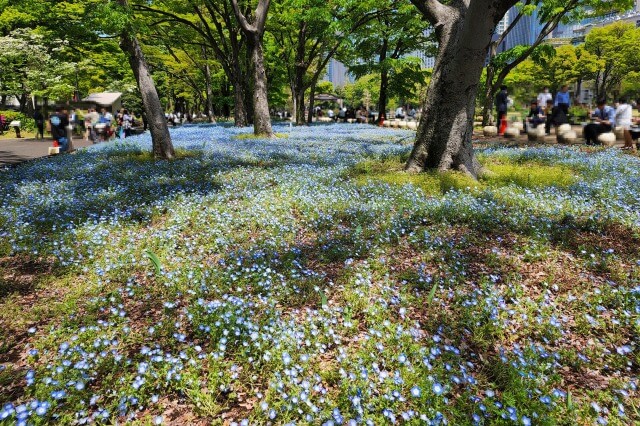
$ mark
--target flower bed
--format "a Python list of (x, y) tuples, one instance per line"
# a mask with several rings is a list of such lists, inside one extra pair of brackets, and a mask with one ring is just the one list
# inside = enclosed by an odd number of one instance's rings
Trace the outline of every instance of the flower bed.
[[(432, 424), (539, 424), (637, 421), (638, 332), (640, 328), (638, 159), (614, 151), (582, 152), (574, 148), (484, 149), (478, 157), (495, 174), (477, 184), (455, 174), (401, 179), (393, 163), (408, 152), (414, 133), (362, 125), (334, 125), (305, 128), (275, 127), (280, 137), (272, 140), (237, 137), (251, 130), (205, 125), (171, 130), (180, 158), (170, 162), (153, 162), (147, 153), (151, 141), (144, 135), (0, 172), (0, 246), (2, 350), (0, 373), (0, 423), (112, 423), (137, 419), (158, 424), (382, 424), (425, 421)], [(534, 170), (542, 166), (559, 175), (557, 182)]]

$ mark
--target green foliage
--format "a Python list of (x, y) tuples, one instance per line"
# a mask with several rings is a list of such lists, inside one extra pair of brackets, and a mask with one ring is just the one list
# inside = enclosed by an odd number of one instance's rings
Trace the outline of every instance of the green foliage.
[(17, 111), (11, 110), (0, 110), (0, 115), (3, 115), (8, 122), (15, 120), (21, 121), (21, 130), (31, 131), (35, 129), (35, 122), (33, 118), (28, 116), (23, 113)]
[(637, 60), (640, 55), (640, 29), (631, 24), (619, 22), (600, 28), (594, 28), (586, 37), (584, 48), (597, 59), (599, 72), (602, 78), (597, 88), (597, 93), (599, 97), (617, 89), (625, 77), (631, 73), (640, 71), (640, 65)]

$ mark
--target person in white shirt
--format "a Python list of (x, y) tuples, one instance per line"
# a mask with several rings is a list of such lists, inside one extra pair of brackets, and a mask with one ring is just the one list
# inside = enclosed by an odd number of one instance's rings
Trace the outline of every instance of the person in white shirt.
[(548, 87), (544, 87), (542, 92), (539, 93), (537, 97), (538, 106), (546, 113), (548, 112), (547, 110), (547, 106), (551, 104), (553, 99), (552, 95), (549, 91)]
[(623, 148), (624, 149), (634, 150), (632, 136), (630, 132), (630, 128), (632, 124), (632, 108), (630, 104), (628, 104), (626, 98), (621, 98), (616, 102), (615, 119), (616, 125), (623, 128), (625, 144)]

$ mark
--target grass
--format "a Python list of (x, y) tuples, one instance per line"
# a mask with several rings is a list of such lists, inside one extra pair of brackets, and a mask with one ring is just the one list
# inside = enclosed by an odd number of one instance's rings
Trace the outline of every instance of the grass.
[(426, 194), (432, 196), (441, 195), (451, 190), (466, 191), (500, 187), (510, 185), (531, 189), (550, 187), (567, 187), (577, 182), (580, 177), (579, 172), (566, 166), (544, 164), (537, 160), (523, 161), (506, 158), (481, 157), (482, 164), (488, 172), (477, 181), (462, 173), (452, 171), (448, 172), (407, 173), (403, 170), (407, 155), (364, 160), (356, 164), (345, 175), (356, 180), (356, 184), (363, 185), (370, 182), (383, 182), (394, 185), (405, 185), (410, 184), (419, 188)]
[[(244, 133), (234, 136), (234, 139), (239, 140), (245, 140), (262, 139), (265, 137), (264, 136), (252, 134), (253, 133)], [(280, 133), (274, 133), (274, 137), (278, 139), (285, 139), (289, 137), (289, 135), (290, 134), (278, 132)]]

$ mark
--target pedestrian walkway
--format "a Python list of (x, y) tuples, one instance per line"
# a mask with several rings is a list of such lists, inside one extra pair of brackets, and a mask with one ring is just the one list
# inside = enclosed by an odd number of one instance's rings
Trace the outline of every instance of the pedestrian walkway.
[[(31, 138), (14, 138), (10, 139), (0, 139), (0, 166), (16, 164), (33, 159), (48, 156), (48, 148), (53, 146), (53, 141), (49, 137), (43, 140)], [(91, 141), (83, 142), (81, 137), (73, 139), (73, 145), (75, 149), (92, 145)]]

